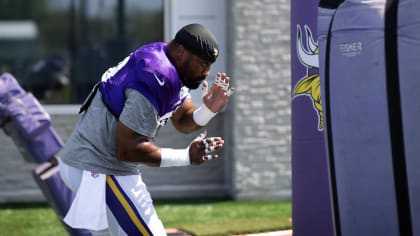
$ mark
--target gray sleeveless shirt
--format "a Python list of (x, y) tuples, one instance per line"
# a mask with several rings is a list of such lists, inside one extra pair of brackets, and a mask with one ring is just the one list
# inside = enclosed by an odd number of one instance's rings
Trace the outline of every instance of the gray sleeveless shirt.
[[(72, 133), (59, 153), (59, 158), (65, 163), (71, 166), (81, 169), (101, 173), (113, 175), (131, 175), (140, 173), (140, 163), (126, 162), (117, 160), (115, 154), (115, 145), (116, 129), (118, 120), (106, 107), (101, 98), (101, 93), (97, 92), (87, 111), (81, 116)], [(145, 136), (154, 139), (161, 124), (156, 110), (150, 102), (140, 93), (133, 89), (126, 89), (126, 99), (123, 110), (119, 118), (122, 123), (134, 131)]]

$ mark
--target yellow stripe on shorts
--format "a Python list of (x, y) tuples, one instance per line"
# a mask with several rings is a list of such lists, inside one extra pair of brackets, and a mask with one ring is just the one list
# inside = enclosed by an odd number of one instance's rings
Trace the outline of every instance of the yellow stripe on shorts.
[(116, 185), (114, 181), (111, 177), (107, 175), (106, 177), (106, 181), (109, 186), (121, 204), (128, 215), (132, 222), (141, 233), (144, 236), (151, 236), (148, 231), (142, 223), (140, 219), (136, 216), (135, 212), (130, 205), (127, 200), (123, 195), (120, 190)]

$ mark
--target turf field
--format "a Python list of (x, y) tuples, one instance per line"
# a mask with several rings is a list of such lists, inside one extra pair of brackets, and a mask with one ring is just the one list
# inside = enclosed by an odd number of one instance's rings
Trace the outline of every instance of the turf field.
[[(291, 229), (291, 201), (245, 201), (192, 199), (190, 200), (165, 200), (155, 201), (155, 207), (166, 228), (177, 228), (197, 236), (226, 235), (261, 232), (273, 230), (286, 229)], [(66, 235), (66, 232), (54, 213), (48, 205), (43, 203), (33, 204), (22, 203), (20, 204), (0, 204), (0, 236), (49, 236)]]

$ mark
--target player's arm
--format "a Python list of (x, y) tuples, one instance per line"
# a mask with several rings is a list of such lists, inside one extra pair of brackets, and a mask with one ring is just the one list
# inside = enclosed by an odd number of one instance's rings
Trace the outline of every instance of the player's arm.
[(126, 89), (126, 99), (122, 113), (120, 114), (116, 129), (115, 142), (116, 157), (118, 160), (141, 163), (151, 166), (158, 166), (162, 167), (173, 166), (180, 166), (192, 164), (200, 164), (206, 160), (216, 158), (218, 156), (210, 153), (221, 148), (224, 141), (219, 137), (204, 138), (205, 135), (194, 140), (188, 147), (181, 149), (161, 148), (152, 141), (157, 131), (158, 121), (156, 120), (157, 112), (154, 107), (147, 99), (134, 89)]
[(152, 142), (150, 138), (146, 136), (141, 135), (135, 132), (125, 125), (120, 121), (118, 121), (116, 133), (116, 155), (117, 159), (122, 161), (137, 162), (152, 166), (159, 166), (161, 161), (160, 154), (160, 148)]
[(116, 135), (116, 156), (119, 161), (124, 161), (141, 163), (150, 166), (160, 167), (179, 166), (184, 166), (192, 164), (198, 165), (203, 163), (204, 161), (217, 158), (219, 156), (211, 154), (212, 152), (220, 149), (223, 147), (224, 141), (221, 137), (213, 137), (205, 138), (205, 132), (192, 141), (190, 145), (184, 149), (161, 148), (157, 145), (148, 137), (135, 132), (121, 122), (118, 121)]
[(202, 86), (204, 90), (203, 93), (203, 103), (200, 107), (196, 108), (191, 99), (186, 99), (182, 105), (177, 110), (171, 118), (174, 126), (177, 130), (184, 133), (188, 133), (196, 130), (206, 125), (218, 112), (222, 110), (227, 103), (231, 94), (234, 92), (234, 88), (229, 88), (230, 78), (224, 73), (217, 73), (215, 81), (211, 88), (207, 91), (208, 86), (206, 81), (203, 82)]
[(195, 105), (192, 101), (191, 98), (187, 98), (182, 104), (175, 112), (171, 118), (171, 120), (175, 128), (180, 132), (185, 133), (189, 133), (199, 129), (202, 127), (194, 122), (193, 117), (194, 111), (197, 109)]

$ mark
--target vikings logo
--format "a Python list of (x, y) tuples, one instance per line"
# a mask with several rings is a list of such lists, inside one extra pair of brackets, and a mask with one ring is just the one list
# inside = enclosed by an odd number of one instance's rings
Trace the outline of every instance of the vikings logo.
[(317, 114), (318, 118), (318, 130), (322, 131), (324, 127), (321, 100), (320, 77), (318, 73), (314, 72), (311, 74), (310, 70), (319, 68), (318, 57), (318, 47), (317, 42), (314, 41), (311, 30), (308, 26), (304, 25), (306, 36), (306, 49), (304, 46), (302, 35), (302, 31), (300, 25), (297, 25), (297, 39), (296, 41), (297, 53), (300, 63), (306, 67), (306, 75), (297, 82), (293, 90), (292, 99), (303, 95), (309, 97), (312, 101), (313, 107)]

